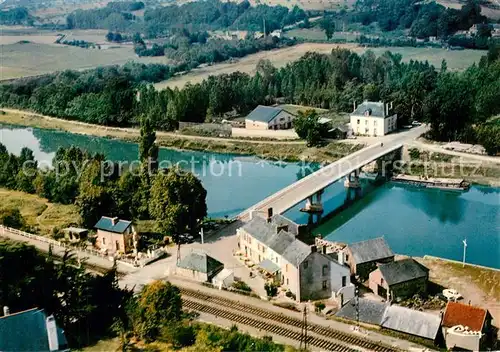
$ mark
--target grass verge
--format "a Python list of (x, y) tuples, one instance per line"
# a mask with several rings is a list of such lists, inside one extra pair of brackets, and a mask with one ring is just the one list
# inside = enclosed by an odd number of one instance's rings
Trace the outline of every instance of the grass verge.
[(71, 224), (78, 224), (81, 220), (77, 208), (73, 205), (52, 204), (45, 199), (31, 194), (0, 188), (0, 199), (2, 199), (0, 207), (5, 208), (11, 207), (18, 208), (25, 219), (28, 226), (38, 229), (41, 235), (48, 235), (55, 227), (61, 228), (66, 227)]

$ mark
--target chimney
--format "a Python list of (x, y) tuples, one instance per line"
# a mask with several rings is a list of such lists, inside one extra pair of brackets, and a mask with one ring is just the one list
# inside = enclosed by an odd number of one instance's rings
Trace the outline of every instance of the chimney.
[(313, 253), (317, 252), (317, 246), (315, 245), (311, 245), (310, 247), (311, 249), (311, 253)]
[(267, 211), (267, 222), (270, 223), (273, 215), (273, 208), (268, 208)]
[(47, 316), (46, 321), (47, 334), (49, 345), (49, 350), (51, 351), (55, 351), (59, 350), (59, 344), (57, 332), (57, 328), (54, 316), (52, 315), (48, 317)]
[(6, 316), (10, 315), (10, 310), (8, 306), (4, 306), (3, 309), (3, 315)]
[(112, 221), (112, 225), (115, 226), (118, 222), (118, 217), (114, 217), (110, 220)]
[(341, 251), (339, 251), (338, 254), (338, 263), (343, 266), (344, 264), (344, 253)]

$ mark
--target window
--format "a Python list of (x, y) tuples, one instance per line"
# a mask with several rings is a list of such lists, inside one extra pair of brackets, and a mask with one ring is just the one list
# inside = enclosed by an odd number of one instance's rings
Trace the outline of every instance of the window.
[(347, 277), (346, 276), (342, 276), (342, 287), (345, 287), (346, 285), (346, 281)]
[(251, 244), (251, 237), (248, 237), (248, 243)]
[(120, 246), (119, 241), (115, 241), (116, 249), (118, 252), (120, 250)]
[(345, 254), (345, 261), (348, 261), (349, 259), (349, 255)]
[(328, 272), (328, 265), (323, 265), (322, 270), (322, 276), (326, 276)]
[(258, 258), (260, 264), (261, 261), (261, 256), (259, 254)]
[(286, 284), (289, 285), (289, 279), (287, 277), (286, 282)]
[(308, 261), (305, 261), (303, 264), (304, 269), (307, 269), (308, 267)]
[(278, 263), (278, 257), (276, 255), (275, 262)]
[(360, 119), (357, 119), (357, 124), (360, 124)]
[(102, 237), (102, 244), (105, 245), (106, 244), (105, 239), (105, 237)]
[(325, 290), (327, 289), (327, 282), (325, 279), (322, 283), (322, 289)]

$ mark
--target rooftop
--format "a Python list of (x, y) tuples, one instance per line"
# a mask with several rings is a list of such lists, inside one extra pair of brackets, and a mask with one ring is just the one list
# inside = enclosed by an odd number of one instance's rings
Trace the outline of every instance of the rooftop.
[(110, 232), (122, 234), (130, 227), (132, 223), (130, 221), (122, 220), (121, 220), (117, 218), (112, 218), (103, 216), (96, 224), (94, 227), (97, 229)]
[(435, 340), (441, 324), (440, 316), (394, 305), (386, 307), (386, 309), (381, 324), (382, 327), (397, 331), (403, 332), (411, 335), (423, 337), (428, 339)]
[[(363, 322), (376, 325), (380, 325), (386, 308), (386, 304), (381, 302), (364, 298), (359, 298), (359, 320)], [(357, 320), (356, 303), (354, 297), (344, 305), (335, 315), (338, 317), (345, 318), (351, 320)]]
[(282, 111), (284, 110), (283, 108), (266, 106), (258, 105), (246, 118), (246, 119), (256, 121), (264, 122), (268, 123)]
[(382, 118), (386, 117), (384, 109), (384, 103), (382, 102), (371, 102), (365, 101), (358, 106), (352, 114), (352, 115), (365, 116), (368, 114), (368, 116), (373, 117), (378, 117)]
[(462, 325), (468, 327), (472, 331), (482, 331), (486, 317), (488, 313), (486, 309), (481, 308), (456, 302), (448, 302), (446, 308), (443, 318), (442, 326), (447, 327), (452, 327), (458, 325)]
[(197, 252), (193, 251), (180, 260), (181, 261), (176, 265), (181, 268), (192, 270), (204, 273), (209, 273), (224, 266), (223, 264), (217, 260), (207, 254), (203, 252)]
[(379, 237), (374, 239), (358, 242), (348, 245), (349, 250), (350, 249), (356, 263), (357, 264), (365, 263), (374, 261), (394, 256), (394, 254), (388, 245), (383, 237)]
[(413, 259), (409, 258), (408, 259), (404, 259), (385, 264), (380, 264), (379, 268), (382, 274), (388, 285), (392, 285), (428, 276), (428, 269)]
[[(1, 317), (0, 318), (0, 351), (50, 351), (48, 338), (46, 321), (47, 317), (43, 309), (35, 308)], [(62, 330), (57, 327), (57, 333), (59, 350), (65, 349), (67, 345), (67, 341)]]

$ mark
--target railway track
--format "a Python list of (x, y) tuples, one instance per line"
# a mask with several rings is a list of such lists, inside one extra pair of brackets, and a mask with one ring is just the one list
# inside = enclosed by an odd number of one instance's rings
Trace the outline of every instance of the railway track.
[[(285, 337), (294, 340), (299, 341), (303, 340), (301, 333), (294, 330), (253, 318), (237, 313), (215, 307), (183, 298), (183, 307), (189, 308), (195, 311), (202, 312), (217, 316), (234, 322), (239, 323), (271, 333)], [(324, 339), (309, 335), (307, 338), (307, 345), (316, 347), (322, 350), (345, 352), (355, 352), (359, 351), (345, 345)]]
[[(180, 288), (181, 294), (187, 298), (193, 298), (201, 301), (219, 305), (221, 310), (229, 308), (239, 312), (243, 312), (270, 321), (274, 321), (283, 324), (291, 326), (295, 328), (301, 328), (303, 324), (302, 320), (294, 317), (289, 316), (284, 314), (271, 311), (251, 305), (218, 296), (215, 296), (202, 292), (184, 288)], [(341, 342), (350, 346), (357, 346), (371, 351), (382, 352), (397, 352), (399, 349), (376, 343), (370, 340), (334, 329), (313, 323), (308, 323), (308, 331), (313, 332), (318, 335)], [(315, 345), (316, 346), (322, 348), (321, 346)]]

